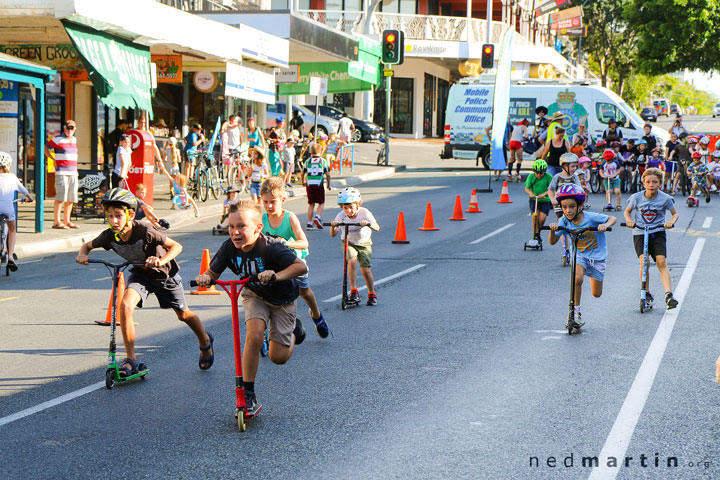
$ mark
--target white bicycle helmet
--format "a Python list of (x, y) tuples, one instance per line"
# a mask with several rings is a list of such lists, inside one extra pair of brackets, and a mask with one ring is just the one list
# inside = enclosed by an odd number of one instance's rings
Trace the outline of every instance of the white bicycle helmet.
[(712, 156), (715, 158), (720, 158), (720, 149), (716, 149), (718, 150), (713, 151)]
[(578, 160), (578, 156), (573, 153), (568, 152), (561, 155), (559, 161), (560, 165), (574, 163), (578, 163), (579, 159)]
[(701, 145), (705, 145), (705, 146), (709, 145), (710, 141), (710, 138), (706, 136), (699, 140), (699, 142)]
[(8, 153), (4, 152), (0, 152), (0, 167), (4, 167), (8, 169), (10, 169), (10, 167), (12, 163), (12, 158)]
[(353, 187), (346, 187), (341, 190), (338, 194), (338, 204), (350, 204), (355, 203), (361, 201), (361, 196), (359, 190)]

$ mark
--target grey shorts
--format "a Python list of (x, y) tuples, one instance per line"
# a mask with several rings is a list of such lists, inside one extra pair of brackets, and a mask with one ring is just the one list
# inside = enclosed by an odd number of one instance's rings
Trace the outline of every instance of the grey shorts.
[(149, 294), (155, 294), (161, 308), (166, 309), (170, 308), (182, 311), (188, 308), (185, 301), (182, 280), (179, 274), (161, 281), (153, 280), (149, 278), (139, 269), (134, 268), (129, 271), (126, 288), (136, 290), (139, 294), (141, 299), (137, 306), (141, 309)]
[(269, 331), (269, 339), (275, 342), (288, 347), (292, 345), (292, 334), (295, 327), (296, 320), (296, 301), (283, 305), (274, 305), (267, 302), (248, 288), (244, 288), (241, 293), (242, 297), (242, 304), (245, 315), (245, 322), (253, 318), (262, 319)]
[(357, 244), (349, 243), (348, 252), (348, 259), (358, 258), (358, 261), (361, 267), (370, 268), (371, 266), (372, 247), (372, 243), (362, 244)]
[(602, 282), (604, 279), (604, 275), (606, 267), (606, 262), (603, 260), (592, 260), (578, 255), (577, 260), (577, 264), (583, 267), (586, 275), (598, 281)]
[(64, 175), (55, 174), (55, 190), (56, 192), (55, 201), (78, 203), (78, 174)]
[[(309, 283), (309, 271), (304, 274), (294, 278), (297, 282), (299, 288), (306, 289), (310, 288)], [(306, 261), (302, 258), (301, 261), (307, 265)]]

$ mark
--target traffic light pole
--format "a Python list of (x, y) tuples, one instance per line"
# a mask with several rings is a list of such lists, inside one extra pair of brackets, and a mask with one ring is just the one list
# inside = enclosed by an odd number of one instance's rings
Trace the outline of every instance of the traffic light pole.
[[(385, 163), (386, 167), (389, 163), (390, 123), (391, 94), (391, 76), (385, 76), (386, 101), (385, 124)], [(391, 66), (389, 65), (385, 65), (385, 69)]]

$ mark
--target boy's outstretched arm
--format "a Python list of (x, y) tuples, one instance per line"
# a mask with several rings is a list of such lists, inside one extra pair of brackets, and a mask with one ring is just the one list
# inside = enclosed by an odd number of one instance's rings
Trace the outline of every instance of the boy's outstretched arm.
[(603, 232), (608, 228), (615, 224), (617, 222), (617, 218), (613, 216), (609, 216), (608, 221), (602, 224), (598, 225), (598, 231)]
[(630, 205), (624, 210), (623, 215), (626, 223), (629, 228), (633, 228), (635, 227), (635, 223), (631, 216), (632, 211), (634, 207)]
[(278, 272), (272, 270), (268, 270), (258, 273), (258, 279), (263, 283), (268, 283), (272, 281), (272, 276), (275, 275), (274, 281), (285, 281), (307, 273), (307, 265), (297, 257), (294, 262), (290, 266)]
[(665, 223), (664, 228), (671, 228), (675, 225), (679, 218), (679, 214), (675, 208), (671, 208), (670, 212), (672, 216), (670, 221)]
[(555, 244), (559, 241), (561, 237), (560, 236), (556, 234), (556, 232), (558, 228), (558, 223), (554, 222), (549, 225), (550, 230), (549, 241), (551, 245)]
[(165, 242), (162, 246), (167, 250), (166, 254), (159, 258), (155, 256), (148, 257), (146, 260), (146, 267), (159, 267), (168, 263), (175, 258), (181, 253), (183, 248), (181, 244), (167, 237)]
[(76, 261), (78, 264), (87, 265), (89, 264), (88, 260), (90, 260), (88, 256), (90, 251), (94, 248), (92, 244), (92, 241), (88, 241), (82, 245), (76, 258)]

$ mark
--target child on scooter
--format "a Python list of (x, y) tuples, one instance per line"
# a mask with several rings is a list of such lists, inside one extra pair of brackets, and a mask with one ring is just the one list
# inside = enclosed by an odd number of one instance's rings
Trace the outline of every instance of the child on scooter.
[(691, 197), (695, 197), (697, 191), (699, 190), (703, 192), (705, 196), (705, 202), (710, 203), (710, 197), (707, 180), (708, 171), (707, 166), (702, 163), (702, 154), (696, 151), (692, 153), (692, 159), (693, 163), (688, 167), (687, 172), (692, 180), (692, 188)]
[(220, 224), (217, 225), (216, 230), (225, 230), (227, 227), (227, 219), (228, 213), (230, 206), (236, 204), (239, 200), (239, 189), (234, 186), (230, 186), (226, 192), (226, 198), (223, 202), (223, 211)]
[[(586, 156), (581, 156), (578, 161), (578, 168), (577, 173), (580, 178), (583, 188), (584, 189), (588, 199), (589, 199), (590, 190), (590, 186), (589, 184), (591, 176), (591, 171), (590, 166), (592, 162), (590, 158)], [(590, 208), (590, 202), (586, 201), (584, 206), (585, 210)]]
[[(287, 197), (282, 181), (277, 177), (271, 177), (263, 182), (261, 189), (261, 196), (265, 212), (262, 217), (264, 234), (276, 238), (289, 248), (305, 263), (308, 252), (309, 243), (298, 218), (294, 213), (284, 209), (284, 203)], [(329, 333), (329, 329), (322, 314), (319, 309), (316, 298), (309, 284), (308, 273), (296, 278), (299, 289), (299, 293), (309, 308), (308, 313), (315, 324), (318, 335), (322, 338), (326, 338)]]
[(307, 267), (293, 251), (289, 249), (280, 241), (262, 234), (263, 224), (260, 208), (253, 200), (246, 199), (230, 206), (228, 220), (229, 239), (222, 244), (211, 261), (209, 269), (199, 275), (196, 279), (198, 285), (207, 287), (211, 285), (211, 280), (217, 280), (227, 267), (240, 278), (257, 275), (258, 282), (248, 283), (241, 293), (246, 327), (245, 348), (242, 355), (242, 369), (248, 417), (256, 415), (261, 408), (256, 399), (254, 386), (265, 329), (269, 328), (269, 359), (276, 364), (284, 364), (291, 358), (295, 345), (301, 344), (307, 335), (301, 321), (296, 315), (296, 302), (299, 292), (296, 278), (307, 272)]
[(269, 166), (265, 160), (265, 151), (259, 147), (255, 147), (252, 154), (252, 160), (250, 180), (250, 192), (252, 200), (258, 205), (261, 203), (260, 194), (260, 189), (263, 179), (270, 176)]
[(101, 248), (114, 251), (127, 261), (145, 262), (145, 266), (134, 266), (129, 271), (125, 293), (118, 308), (120, 325), (127, 357), (119, 363), (121, 376), (130, 376), (138, 372), (138, 364), (135, 349), (135, 330), (133, 318), (135, 307), (142, 307), (150, 293), (154, 293), (162, 310), (172, 308), (179, 320), (187, 324), (196, 335), (201, 352), (199, 360), (199, 368), (204, 371), (210, 368), (214, 363), (213, 336), (205, 330), (198, 316), (190, 310), (185, 302), (181, 276), (178, 273), (180, 269), (175, 259), (182, 252), (182, 245), (147, 223), (137, 221), (134, 216), (138, 207), (137, 199), (129, 190), (114, 188), (106, 193), (102, 200), (104, 210), (109, 227), (93, 240), (82, 245), (76, 259), (79, 264), (88, 265), (88, 255), (91, 250)]
[(577, 260), (575, 280), (575, 295), (574, 302), (576, 329), (584, 325), (581, 319), (581, 300), (583, 279), (586, 274), (591, 280), (591, 294), (598, 299), (602, 293), (607, 254), (606, 238), (604, 232), (618, 221), (615, 217), (593, 212), (584, 212), (582, 208), (587, 195), (579, 185), (562, 185), (555, 196), (563, 211), (563, 216), (557, 223), (553, 223), (549, 226), (551, 231), (549, 239), (551, 245), (557, 243), (560, 238), (556, 233), (559, 226), (574, 230), (591, 227), (597, 227), (598, 231), (587, 231), (577, 239)]
[(17, 177), (11, 172), (10, 168), (12, 164), (12, 158), (7, 152), (0, 152), (0, 213), (6, 215), (6, 223), (8, 228), (7, 249), (7, 259), (2, 259), (1, 263), (7, 260), (7, 268), (13, 272), (17, 271), (18, 267), (14, 260), (14, 249), (16, 238), (16, 230), (15, 207), (13, 202), (16, 192), (22, 193), (26, 197), (26, 201), (32, 202), (33, 198)]
[[(532, 167), (533, 174), (528, 176), (525, 182), (525, 190), (529, 197), (529, 205), (531, 214), (535, 214), (535, 203), (537, 200), (537, 225), (535, 218), (532, 218), (533, 224), (533, 228), (538, 244), (542, 246), (542, 240), (539, 229), (544, 225), (547, 216), (550, 212), (552, 207), (548, 192), (548, 188), (553, 178), (547, 171), (547, 164), (545, 160), (540, 159), (533, 162)], [(534, 231), (537, 227), (537, 232)]]
[(348, 230), (349, 245), (348, 252), (348, 277), (351, 289), (349, 302), (359, 303), (359, 292), (357, 288), (357, 266), (359, 262), (368, 290), (368, 296), (367, 305), (372, 306), (377, 305), (377, 297), (374, 287), (374, 280), (371, 270), (372, 240), (371, 239), (372, 231), (379, 231), (380, 227), (372, 214), (367, 208), (363, 207), (360, 192), (356, 188), (348, 187), (341, 190), (338, 195), (338, 203), (342, 209), (331, 223), (330, 236), (334, 237), (341, 232), (341, 239), (344, 240), (344, 230), (338, 227), (337, 223), (357, 223), (359, 226), (350, 226)]
[(172, 202), (172, 209), (179, 208), (186, 209), (192, 207), (195, 213), (195, 217), (199, 217), (199, 210), (195, 201), (188, 193), (186, 188), (187, 178), (184, 174), (175, 174), (174, 176), (170, 174), (161, 162), (159, 166), (162, 172), (172, 183), (172, 191), (173, 195)]
[[(633, 228), (633, 243), (640, 262), (640, 273), (642, 278), (643, 267), (644, 233), (645, 227), (649, 227), (648, 251), (657, 265), (665, 292), (665, 302), (668, 309), (676, 308), (678, 302), (673, 297), (671, 285), (671, 277), (666, 259), (666, 235), (664, 229), (672, 228), (677, 221), (679, 216), (675, 208), (673, 198), (660, 190), (664, 180), (664, 173), (659, 168), (647, 168), (641, 177), (645, 190), (632, 195), (624, 212), (625, 221), (629, 228)], [(652, 302), (653, 298), (649, 291), (649, 276), (646, 280), (648, 301)], [(669, 222), (664, 220), (668, 210), (672, 216)]]
[(611, 199), (611, 193), (615, 192), (616, 206), (614, 210), (621, 211), (621, 193), (620, 189), (621, 183), (619, 176), (624, 169), (618, 161), (616, 154), (613, 150), (606, 149), (603, 153), (603, 163), (600, 168), (599, 173), (605, 186), (606, 192), (606, 197), (607, 205), (604, 210), (609, 211), (613, 210)]

